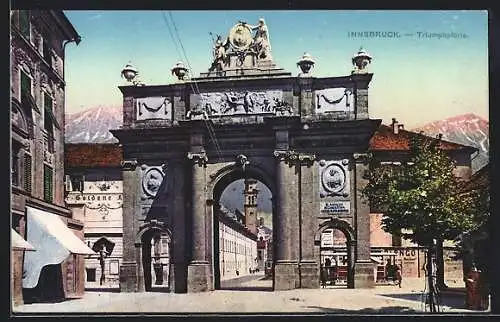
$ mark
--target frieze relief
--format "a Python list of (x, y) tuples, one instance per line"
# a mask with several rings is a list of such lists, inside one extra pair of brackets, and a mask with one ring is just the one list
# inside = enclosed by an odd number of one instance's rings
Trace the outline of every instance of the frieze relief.
[(15, 59), (15, 65), (19, 65), (27, 72), (31, 75), (35, 75), (36, 65), (35, 67), (34, 61), (25, 51), (20, 48), (16, 48), (13, 55)]
[(320, 188), (320, 197), (323, 198), (331, 196), (349, 197), (350, 182), (349, 169), (348, 170), (349, 162), (348, 158), (343, 160), (333, 161), (320, 160), (319, 164)]
[(201, 109), (208, 117), (215, 116), (246, 115), (251, 114), (260, 114), (289, 115), (293, 114), (292, 105), (283, 100), (283, 91), (279, 90), (271, 90), (269, 91), (263, 91), (221, 92), (203, 93), (199, 94), (198, 104), (192, 109)]
[(171, 119), (172, 111), (172, 104), (169, 98), (159, 96), (161, 97), (153, 97), (137, 98), (135, 104), (136, 102), (136, 112), (137, 110), (136, 118), (137, 120), (158, 119)]
[(329, 113), (344, 113), (348, 114), (354, 110), (353, 105), (353, 93), (352, 89), (348, 88), (327, 88), (329, 89), (316, 90), (314, 95), (316, 110), (316, 114)]

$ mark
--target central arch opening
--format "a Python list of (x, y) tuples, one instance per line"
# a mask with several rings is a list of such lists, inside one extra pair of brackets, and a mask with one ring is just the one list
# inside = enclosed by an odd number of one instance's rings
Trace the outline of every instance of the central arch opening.
[(227, 175), (218, 182), (214, 190), (213, 219), (214, 226), (213, 231), (213, 261), (214, 289), (250, 291), (254, 290), (267, 291), (273, 291), (273, 242), (274, 238), (273, 217), (274, 208), (271, 189), (258, 173), (235, 171)]

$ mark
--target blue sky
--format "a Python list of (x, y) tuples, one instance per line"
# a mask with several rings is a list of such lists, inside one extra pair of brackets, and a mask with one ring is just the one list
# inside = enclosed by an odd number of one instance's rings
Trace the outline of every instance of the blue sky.
[[(166, 84), (176, 82), (169, 69), (179, 60), (189, 63), (194, 77), (206, 71), (211, 63), (212, 40), (209, 32), (226, 36), (230, 28), (241, 19), (255, 25), (260, 17), (264, 17), (269, 29), (273, 57), (276, 63), (294, 75), (298, 73), (296, 62), (306, 51), (316, 59), (314, 75), (318, 77), (343, 76), (351, 73), (351, 56), (362, 46), (374, 57), (370, 69), (374, 74), (369, 93), (371, 118), (381, 118), (385, 124), (394, 116), (409, 128), (422, 125), (428, 122), (464, 113), (474, 113), (488, 120), (488, 19), (486, 11), (339, 11), (335, 10), (279, 11), (239, 11), (64, 11), (82, 38), (80, 45), (66, 45), (66, 78), (67, 82), (66, 105), (69, 113), (92, 107), (121, 105), (122, 99), (118, 86), (124, 83), (120, 76), (121, 69), (130, 61), (139, 69), (141, 80), (148, 84)], [(349, 38), (350, 31), (366, 31), (397, 32), (402, 36), (398, 38)], [(417, 32), (466, 34), (467, 38), (443, 39), (419, 37)], [(182, 43), (173, 40), (168, 27), (175, 36), (172, 18)], [(182, 52), (182, 46), (186, 52), (187, 61)]]

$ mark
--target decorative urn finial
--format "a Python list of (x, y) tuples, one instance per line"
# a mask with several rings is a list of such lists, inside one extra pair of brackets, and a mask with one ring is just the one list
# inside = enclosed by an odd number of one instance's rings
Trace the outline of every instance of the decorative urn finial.
[(313, 66), (314, 66), (315, 62), (311, 55), (305, 52), (303, 56), (301, 57), (297, 63), (297, 66), (300, 67), (301, 70), (303, 74), (309, 74), (310, 71)]
[(135, 79), (136, 78), (138, 74), (138, 70), (129, 62), (129, 63), (125, 65), (121, 72), (121, 76), (126, 79), (127, 82), (132, 83), (135, 85), (139, 84), (138, 83)]
[(185, 80), (186, 76), (187, 76), (188, 70), (184, 65), (183, 62), (180, 61), (173, 66), (171, 70), (173, 76), (174, 74), (178, 79), (179, 80)]
[(360, 47), (360, 48), (357, 53), (352, 58), (352, 63), (354, 67), (353, 73), (365, 73), (366, 71), (366, 66), (371, 63), (372, 57), (363, 47)]

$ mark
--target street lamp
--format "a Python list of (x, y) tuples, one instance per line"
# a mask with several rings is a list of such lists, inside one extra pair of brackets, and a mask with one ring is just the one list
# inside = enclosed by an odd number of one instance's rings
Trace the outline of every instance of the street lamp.
[(297, 65), (301, 70), (303, 74), (309, 74), (309, 72), (313, 66), (314, 66), (315, 62), (311, 55), (307, 53), (303, 53), (305, 54), (298, 60)]
[(365, 73), (366, 71), (365, 69), (367, 65), (371, 63), (372, 57), (367, 51), (362, 48), (361, 46), (357, 53), (352, 58), (352, 63), (355, 69), (351, 72), (354, 73)]
[(172, 67), (171, 71), (173, 76), (174, 74), (178, 79), (179, 80), (184, 80), (187, 75), (188, 69), (184, 66), (183, 62), (180, 61)]

